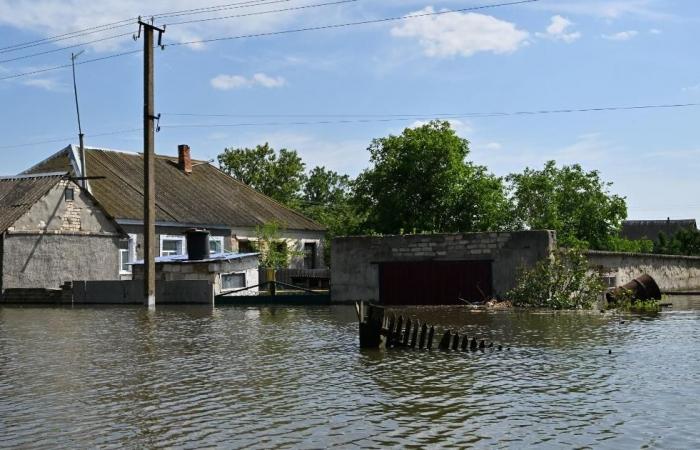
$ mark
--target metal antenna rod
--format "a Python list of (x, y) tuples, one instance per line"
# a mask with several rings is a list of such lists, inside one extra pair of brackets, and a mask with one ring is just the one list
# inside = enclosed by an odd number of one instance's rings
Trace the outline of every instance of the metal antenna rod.
[(75, 68), (75, 60), (85, 51), (82, 50), (76, 54), (71, 53), (72, 69), (75, 101), (78, 125), (79, 134), (80, 156), (81, 174), (78, 175), (81, 177), (81, 186), (84, 190), (87, 185), (87, 179), (84, 143), (84, 135), (82, 131), (79, 108), (78, 96), (76, 79)]

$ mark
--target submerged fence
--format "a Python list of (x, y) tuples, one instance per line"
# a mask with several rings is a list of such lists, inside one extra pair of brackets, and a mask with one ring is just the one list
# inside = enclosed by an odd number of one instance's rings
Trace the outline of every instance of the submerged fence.
[[(412, 320), (401, 315), (397, 317), (392, 313), (387, 315), (384, 307), (360, 302), (355, 304), (359, 322), (360, 348), (398, 348), (424, 350), (433, 350), (433, 345), (436, 338), (436, 327), (427, 323), (421, 323), (419, 319)], [(437, 346), (437, 350), (448, 351), (467, 351), (504, 350), (502, 345), (495, 346), (493, 342), (488, 343), (483, 339), (478, 339), (474, 336), (461, 335), (457, 332), (447, 329), (443, 331)]]

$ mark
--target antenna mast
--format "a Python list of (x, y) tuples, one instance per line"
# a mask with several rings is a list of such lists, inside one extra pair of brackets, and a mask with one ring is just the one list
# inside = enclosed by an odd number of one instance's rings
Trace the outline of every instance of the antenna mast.
[(79, 134), (80, 157), (81, 173), (79, 175), (81, 178), (81, 187), (86, 190), (87, 183), (87, 179), (84, 143), (84, 135), (82, 131), (79, 108), (78, 96), (75, 69), (75, 60), (85, 51), (82, 50), (76, 54), (71, 53), (72, 69), (73, 80), (75, 101)]

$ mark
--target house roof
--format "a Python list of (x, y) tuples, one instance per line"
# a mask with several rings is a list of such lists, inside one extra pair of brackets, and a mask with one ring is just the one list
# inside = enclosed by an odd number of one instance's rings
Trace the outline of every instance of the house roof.
[[(162, 222), (209, 225), (223, 225), (229, 227), (253, 227), (276, 221), (288, 229), (322, 231), (324, 227), (299, 213), (254, 190), (206, 162), (194, 161), (192, 173), (188, 175), (178, 168), (176, 157), (157, 155), (155, 159), (156, 187), (156, 220)], [(94, 148), (87, 148), (86, 153), (87, 176), (92, 177), (105, 177), (101, 179), (89, 179), (90, 192), (111, 216), (120, 219), (143, 221), (143, 155), (139, 154)], [(72, 173), (76, 173), (72, 164), (74, 147), (70, 146), (28, 170), (32, 173), (69, 167)]]
[(670, 236), (676, 233), (682, 229), (697, 229), (696, 220), (692, 219), (672, 220), (669, 219), (665, 220), (636, 220), (624, 221), (622, 225), (621, 235), (625, 238), (634, 240), (641, 239), (648, 239), (656, 241), (660, 233)]
[(45, 195), (62, 179), (67, 175), (64, 171), (59, 173), (41, 173), (30, 175), (23, 175), (11, 177), (4, 177), (0, 178), (0, 233), (4, 232), (10, 227), (36, 203), (40, 199)]

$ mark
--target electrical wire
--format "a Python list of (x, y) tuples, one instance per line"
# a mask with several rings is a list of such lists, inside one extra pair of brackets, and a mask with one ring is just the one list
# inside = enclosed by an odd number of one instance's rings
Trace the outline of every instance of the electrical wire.
[[(26, 147), (45, 144), (61, 142), (72, 141), (76, 136), (70, 136), (70, 137), (51, 139), (50, 140), (34, 141), (26, 143), (17, 144), (1, 145), (0, 149), (6, 149)], [(143, 131), (143, 128), (134, 128), (130, 129), (126, 129), (100, 133), (88, 134), (84, 135), (87, 137), (99, 137), (130, 133)]]
[(313, 8), (351, 3), (359, 1), (360, 0), (339, 0), (337, 1), (299, 6), (273, 10), (255, 12), (217, 17), (213, 17), (200, 19), (196, 19), (178, 22), (167, 23), (166, 26), (174, 26), (178, 25), (196, 23), (227, 19), (233, 18), (237, 18), (283, 12), (308, 9)]
[(162, 124), (160, 128), (207, 128), (230, 127), (265, 126), (306, 125), (386, 122), (408, 120), (455, 119), (489, 117), (501, 117), (574, 113), (623, 111), (699, 107), (700, 103), (686, 103), (684, 104), (670, 104), (626, 106), (579, 108), (506, 112), (468, 113), (412, 114), (389, 114), (383, 115), (369, 114), (365, 115), (353, 114), (334, 114), (280, 115), (274, 114), (270, 115), (210, 114), (184, 113), (162, 113), (163, 116), (218, 117), (251, 117), (264, 118), (285, 117), (289, 118), (298, 117), (345, 117), (349, 119), (309, 121), (273, 122), (251, 122), (224, 124)]
[(231, 36), (188, 41), (182, 42), (173, 42), (167, 43), (167, 46), (179, 46), (240, 39), (296, 33), (340, 28), (363, 25), (389, 22), (393, 21), (404, 20), (463, 12), (518, 5), (537, 2), (540, 0), (521, 0), (517, 1), (478, 6), (449, 10), (439, 11), (428, 13), (423, 13), (360, 21), (310, 27), (268, 32)]

